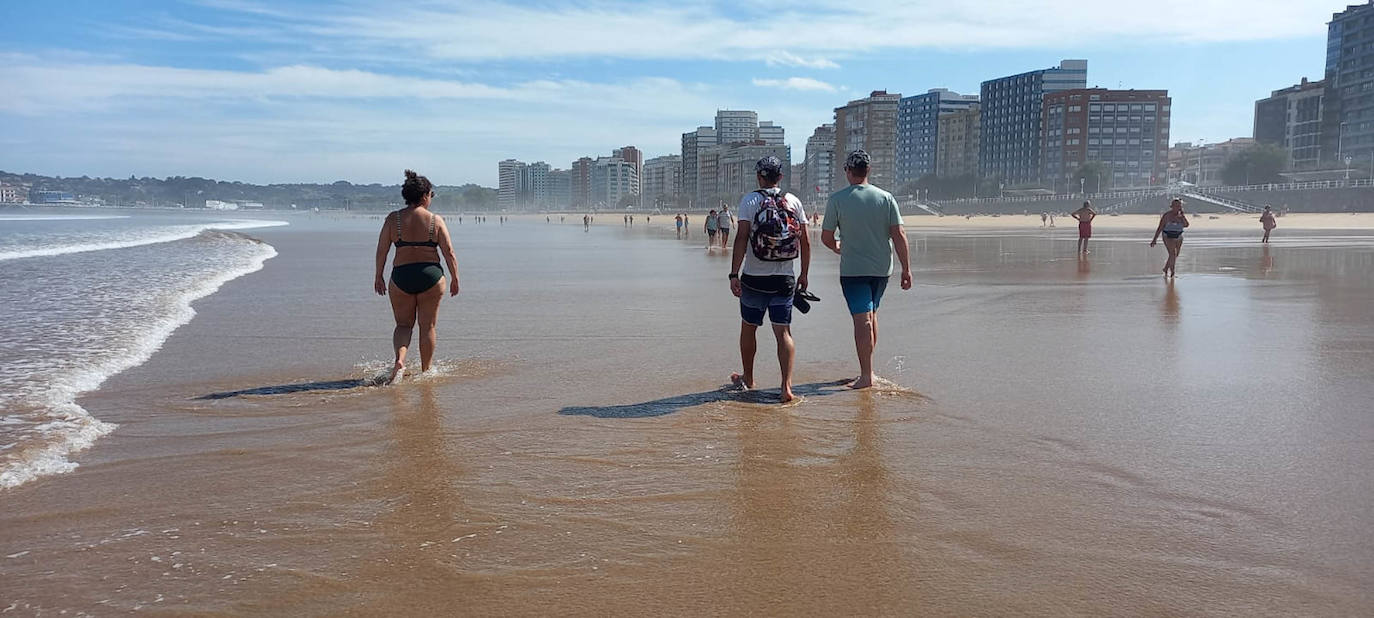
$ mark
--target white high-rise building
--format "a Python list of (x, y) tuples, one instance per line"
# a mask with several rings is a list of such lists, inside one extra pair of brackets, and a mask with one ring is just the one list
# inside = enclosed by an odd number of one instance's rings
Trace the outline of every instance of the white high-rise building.
[(689, 200), (688, 208), (703, 208), (697, 188), (699, 183), (698, 164), (699, 153), (702, 149), (715, 146), (717, 138), (717, 131), (712, 127), (702, 126), (693, 131), (682, 134), (681, 147), (681, 156), (682, 168), (681, 177), (682, 191)]
[(529, 201), (537, 208), (541, 209), (548, 208), (552, 197), (552, 189), (550, 175), (552, 168), (548, 163), (540, 161), (528, 165), (526, 169), (526, 183)]
[[(638, 199), (639, 178), (636, 165), (618, 157), (598, 157), (591, 168), (591, 184), (592, 202), (595, 207), (602, 209), (621, 209), (628, 204), (633, 205)], [(627, 201), (627, 196), (634, 199)]]
[(758, 126), (758, 139), (762, 141), (767, 145), (783, 145), (785, 142), (785, 136), (783, 127), (771, 121), (761, 121)]
[(642, 193), (643, 203), (646, 208), (656, 208), (660, 209), (677, 207), (682, 189), (682, 157), (678, 155), (667, 155), (646, 160), (643, 166)]
[(812, 136), (807, 140), (803, 164), (803, 172), (801, 181), (794, 192), (807, 205), (813, 207), (824, 204), (832, 190), (832, 178), (834, 174), (835, 148), (835, 124), (824, 124), (815, 129)]
[(513, 158), (498, 162), (498, 194), (497, 203), (499, 208), (503, 210), (513, 209), (522, 199), (527, 191), (527, 181), (526, 164)]
[(759, 131), (758, 112), (746, 110), (718, 110), (715, 119), (715, 130), (718, 144), (728, 144), (738, 142), (751, 142), (758, 139)]

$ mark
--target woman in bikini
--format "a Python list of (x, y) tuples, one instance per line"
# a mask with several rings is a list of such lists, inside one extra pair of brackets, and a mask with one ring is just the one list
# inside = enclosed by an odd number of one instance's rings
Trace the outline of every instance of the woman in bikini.
[[(443, 219), (428, 209), (434, 194), (431, 181), (407, 169), (401, 191), (407, 207), (387, 214), (377, 244), (374, 289), (379, 295), (389, 296), (396, 324), (393, 334), (395, 360), (389, 383), (398, 381), (405, 373), (405, 360), (414, 327), (418, 320), (420, 331), (419, 343), (422, 373), (430, 368), (436, 341), (437, 311), (445, 289), (445, 276), (438, 259), (441, 252), (451, 275), (447, 288), (451, 296), (459, 294), (459, 275), (449, 233)], [(389, 285), (383, 275), (387, 256), (393, 244), (396, 249)]]
[(1181, 249), (1183, 238), (1184, 229), (1190, 225), (1184, 213), (1182, 200), (1175, 198), (1170, 205), (1170, 209), (1162, 215), (1158, 226), (1149, 246), (1154, 247), (1157, 243), (1161, 234), (1163, 234), (1165, 247), (1168, 252), (1168, 257), (1163, 269), (1164, 276), (1171, 277), (1176, 274), (1176, 261)]

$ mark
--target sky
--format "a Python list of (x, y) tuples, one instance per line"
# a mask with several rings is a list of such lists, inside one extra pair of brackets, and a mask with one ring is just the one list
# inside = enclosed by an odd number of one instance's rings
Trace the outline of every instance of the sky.
[(1327, 20), (1346, 3), (1321, 0), (1165, 0), (1128, 4), (1097, 0), (796, 0), (784, 3), (631, 1), (515, 2), (496, 0), (412, 0), (404, 3), (225, 0), (54, 0), (47, 2), (0, 0), (0, 170), (59, 176), (194, 176), (256, 183), (309, 182), (399, 183), (409, 167), (444, 185), (496, 184), (498, 160), (509, 158), (567, 168), (576, 157), (606, 155), (619, 146), (636, 145), (649, 157), (680, 153), (680, 134), (711, 123), (716, 109), (751, 109), (782, 125), (797, 161), (813, 128), (833, 120), (833, 109), (876, 89), (915, 95), (939, 87), (976, 95), (983, 80), (1055, 66), (1064, 58), (1088, 59), (1088, 86), (1170, 90), (1174, 141), (1217, 141), (1252, 134), (1254, 101), (1304, 78), (1322, 78)]

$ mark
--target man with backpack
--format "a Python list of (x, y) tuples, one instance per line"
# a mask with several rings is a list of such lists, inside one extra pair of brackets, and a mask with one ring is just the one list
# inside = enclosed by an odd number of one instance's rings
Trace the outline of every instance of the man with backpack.
[(874, 382), (873, 358), (878, 334), (877, 311), (893, 269), (892, 255), (895, 250), (901, 266), (900, 286), (904, 290), (910, 289), (912, 282), (907, 239), (897, 202), (891, 194), (868, 183), (871, 157), (862, 149), (850, 152), (843, 167), (851, 185), (829, 196), (822, 225), (822, 243), (840, 256), (840, 272), (841, 288), (852, 317), (860, 374), (850, 385), (854, 389), (870, 388)]
[[(739, 298), (742, 322), (739, 342), (743, 372), (731, 376), (732, 383), (751, 390), (754, 386), (754, 359), (757, 348), (756, 334), (766, 313), (773, 326), (781, 372), (781, 401), (785, 403), (795, 399), (792, 389), (792, 370), (795, 357), (795, 347), (790, 331), (794, 293), (806, 289), (810, 260), (810, 246), (806, 228), (806, 220), (800, 199), (779, 189), (783, 165), (777, 157), (767, 156), (755, 163), (759, 189), (744, 196), (739, 204), (737, 221), (738, 231), (733, 247), (731, 271), (729, 277), (731, 292)], [(795, 269), (800, 259), (800, 275)]]

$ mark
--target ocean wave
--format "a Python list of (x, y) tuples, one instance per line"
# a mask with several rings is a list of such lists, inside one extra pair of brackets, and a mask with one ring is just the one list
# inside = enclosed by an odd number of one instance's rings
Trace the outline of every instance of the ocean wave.
[(0, 261), (127, 248), (177, 241), (194, 237), (207, 230), (240, 230), (290, 225), (288, 222), (272, 220), (236, 220), (210, 223), (181, 225), (134, 232), (125, 237), (105, 241), (72, 243), (61, 245), (0, 251)]
[[(193, 302), (212, 294), (228, 282), (262, 269), (266, 261), (277, 255), (276, 249), (267, 244), (243, 236), (252, 248), (243, 263), (200, 279), (190, 288), (179, 292), (169, 307), (170, 311), (156, 319), (142, 322), (147, 328), (119, 353), (76, 370), (53, 376), (46, 389), (32, 403), (38, 405), (42, 423), (32, 423), (30, 431), (36, 440), (18, 446), (16, 457), (0, 463), (0, 489), (15, 487), (39, 477), (67, 472), (78, 467), (67, 457), (91, 446), (96, 440), (114, 430), (116, 425), (97, 419), (75, 402), (78, 397), (97, 388), (112, 376), (146, 362), (178, 328), (190, 322), (196, 314), (191, 306)], [(206, 229), (226, 229), (218, 223)]]

